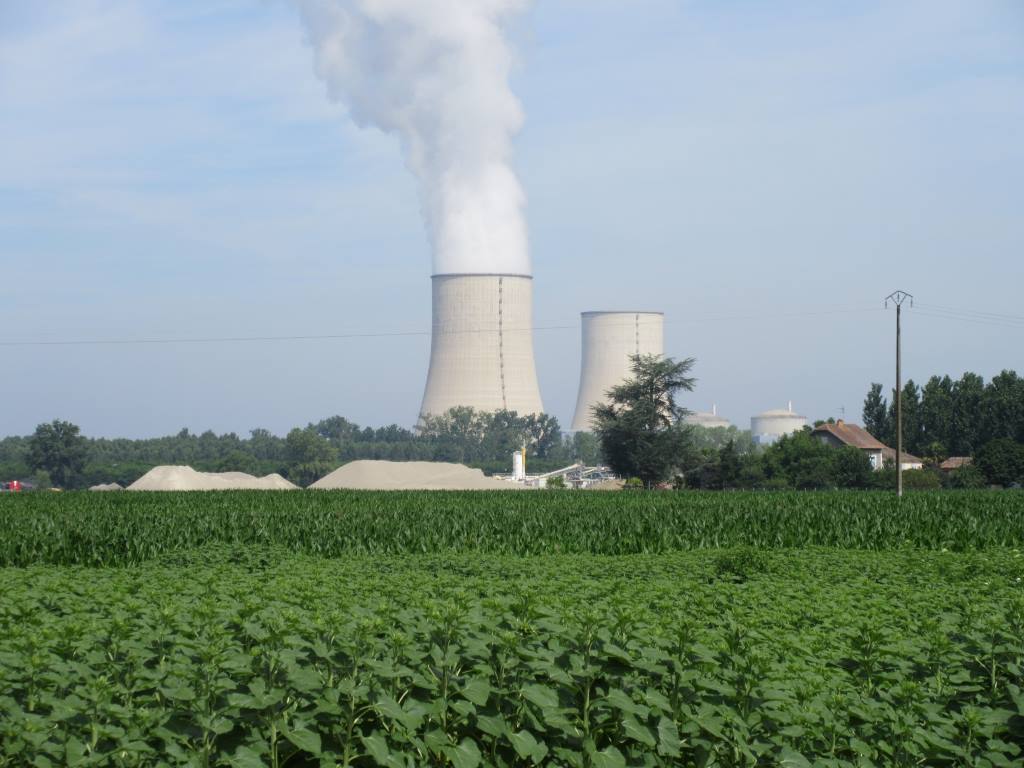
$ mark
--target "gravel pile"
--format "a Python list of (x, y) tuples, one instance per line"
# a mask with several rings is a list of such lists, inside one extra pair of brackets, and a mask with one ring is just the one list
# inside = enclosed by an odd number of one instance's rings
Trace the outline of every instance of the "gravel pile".
[(272, 474), (262, 477), (257, 477), (239, 472), (209, 473), (199, 472), (188, 466), (160, 466), (154, 468), (127, 488), (131, 491), (173, 491), (258, 489), (263, 490), (291, 490), (299, 488), (278, 474)]
[(398, 462), (371, 460), (361, 460), (348, 463), (309, 486), (313, 489), (411, 490), (510, 490), (522, 487), (512, 483), (485, 476), (481, 470), (470, 468), (460, 464), (422, 461)]
[(119, 483), (113, 482), (115, 483), (99, 484), (89, 487), (89, 491), (120, 491), (125, 490)]

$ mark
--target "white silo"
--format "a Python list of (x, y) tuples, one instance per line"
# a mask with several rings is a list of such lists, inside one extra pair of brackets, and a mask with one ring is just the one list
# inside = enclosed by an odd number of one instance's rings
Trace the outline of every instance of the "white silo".
[(522, 415), (542, 413), (543, 409), (535, 367), (532, 339), (532, 276), (511, 274), (440, 274), (432, 276), (432, 330), (430, 364), (420, 415), (439, 415), (456, 406), (469, 406), (480, 411), (491, 412), (501, 409), (515, 411)]
[(760, 445), (769, 445), (775, 442), (783, 436), (791, 434), (800, 430), (808, 424), (807, 419), (793, 411), (792, 401), (786, 409), (768, 410), (751, 418), (751, 431), (754, 442)]
[(580, 381), (577, 403), (570, 431), (586, 431), (591, 429), (592, 406), (605, 401), (607, 391), (632, 376), (630, 356), (638, 354), (664, 355), (664, 315), (660, 312), (593, 311), (581, 313), (582, 353)]
[(711, 412), (692, 412), (686, 415), (683, 420), (685, 424), (707, 428), (727, 428), (732, 426), (730, 422), (717, 414), (717, 405), (713, 404)]

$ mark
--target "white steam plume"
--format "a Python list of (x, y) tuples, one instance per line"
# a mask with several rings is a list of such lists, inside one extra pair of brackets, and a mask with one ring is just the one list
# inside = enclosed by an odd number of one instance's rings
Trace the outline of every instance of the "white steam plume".
[(501, 26), (512, 13), (524, 9), (529, 0), (297, 0), (315, 52), (317, 74), (326, 82), (330, 96), (345, 103), (358, 126), (373, 126), (400, 136), (407, 164), (417, 177), (424, 216), (432, 241), (435, 274), (468, 273), (531, 274), (524, 214), (525, 196), (511, 165), (511, 140), (524, 121), (520, 105), (508, 83), (513, 58)]

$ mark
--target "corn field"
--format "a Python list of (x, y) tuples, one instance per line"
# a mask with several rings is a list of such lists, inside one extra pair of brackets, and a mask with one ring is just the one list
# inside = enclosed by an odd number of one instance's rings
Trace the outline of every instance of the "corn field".
[(864, 492), (725, 493), (669, 492), (657, 494), (550, 492), (285, 492), (242, 491), (197, 493), (11, 494), (0, 498), (0, 565), (56, 564), (121, 565), (143, 562), (164, 553), (212, 543), (282, 546), (294, 551), (328, 557), (356, 554), (407, 554), (461, 552), (519, 555), (566, 553), (621, 555), (739, 546), (774, 549), (813, 546), (875, 550), (908, 547), (959, 551), (1024, 545), (1024, 492), (967, 492), (911, 493), (898, 503), (892, 494)]

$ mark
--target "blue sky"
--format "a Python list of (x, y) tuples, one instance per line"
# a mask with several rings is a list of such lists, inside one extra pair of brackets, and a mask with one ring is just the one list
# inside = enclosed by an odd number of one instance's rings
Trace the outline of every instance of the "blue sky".
[[(788, 402), (811, 418), (858, 414), (870, 381), (892, 384), (892, 316), (881, 299), (896, 287), (914, 292), (919, 306), (905, 316), (905, 372), (920, 381), (933, 374), (1024, 369), (1024, 215), (1024, 5), (1018, 2), (669, 2), (665, 0), (540, 0), (509, 29), (519, 60), (513, 84), (527, 118), (515, 144), (516, 164), (527, 194), (537, 325), (570, 327), (536, 332), (538, 367), (546, 408), (568, 424), (578, 386), (579, 311), (625, 307), (664, 310), (668, 354), (697, 357), (698, 388), (685, 404), (718, 411), (745, 428), (752, 413)], [(338, 412), (362, 424), (414, 423), (429, 355), (430, 255), (414, 184), (393, 137), (355, 128), (317, 79), (296, 11), (285, 0), (77, 0), (37, 3), (0, 1), (0, 342), (390, 333), (414, 335), (326, 340), (190, 344), (2, 347), (0, 434), (26, 434), (45, 419), (69, 418), (91, 435), (148, 436), (179, 429), (276, 433)]]

